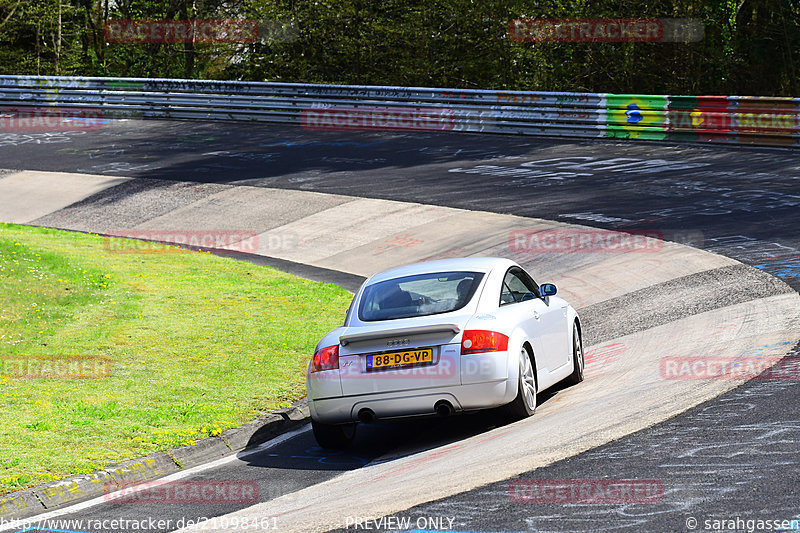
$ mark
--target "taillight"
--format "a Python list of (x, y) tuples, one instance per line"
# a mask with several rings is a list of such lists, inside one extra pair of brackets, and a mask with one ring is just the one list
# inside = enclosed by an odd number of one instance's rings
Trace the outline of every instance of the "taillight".
[(485, 352), (506, 351), (508, 346), (508, 336), (498, 332), (483, 330), (468, 330), (463, 332), (461, 347), (461, 354), (467, 354)]
[(339, 369), (339, 345), (337, 345), (321, 348), (315, 352), (312, 362), (311, 373), (327, 370)]

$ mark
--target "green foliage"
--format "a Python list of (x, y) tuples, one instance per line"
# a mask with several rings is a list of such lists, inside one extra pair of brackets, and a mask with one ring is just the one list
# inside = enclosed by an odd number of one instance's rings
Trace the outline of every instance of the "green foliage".
[[(537, 1), (507, 0), (0, 0), (0, 73), (172, 77), (446, 87), (673, 94), (800, 95), (800, 0), (541, 0)], [(703, 23), (706, 35), (700, 42), (689, 43), (513, 43), (507, 32), (510, 19), (535, 18), (655, 17), (690, 18)], [(263, 24), (291, 24), (294, 30), (285, 35), (270, 35), (253, 43), (160, 43), (138, 44), (106, 43), (103, 31), (106, 21), (122, 19), (229, 19), (250, 19)], [(61, 37), (57, 37), (60, 5)]]

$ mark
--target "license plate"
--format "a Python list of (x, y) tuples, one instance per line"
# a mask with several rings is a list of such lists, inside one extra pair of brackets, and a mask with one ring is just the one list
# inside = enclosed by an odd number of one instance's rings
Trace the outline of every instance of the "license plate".
[(416, 364), (433, 362), (433, 350), (429, 348), (417, 349), (380, 354), (376, 354), (367, 356), (367, 370), (371, 370)]

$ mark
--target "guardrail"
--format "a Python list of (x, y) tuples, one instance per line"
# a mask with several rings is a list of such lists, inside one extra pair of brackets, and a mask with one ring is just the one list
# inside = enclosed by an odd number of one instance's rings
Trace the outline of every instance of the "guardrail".
[(310, 129), (354, 130), (429, 130), (593, 138), (616, 138), (744, 143), (800, 147), (800, 98), (717, 96), (671, 96), (624, 94), (453, 89), (225, 81), (119, 78), (0, 76), (0, 111), (25, 114), (34, 109), (82, 111), (107, 118), (130, 117), (249, 121), (284, 124), (297, 124)]

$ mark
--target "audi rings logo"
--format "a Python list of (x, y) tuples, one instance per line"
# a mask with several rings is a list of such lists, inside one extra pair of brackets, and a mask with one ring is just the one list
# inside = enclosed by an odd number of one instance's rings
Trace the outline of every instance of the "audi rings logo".
[(396, 347), (407, 346), (411, 343), (409, 339), (396, 339), (388, 342), (387, 345), (389, 347)]

